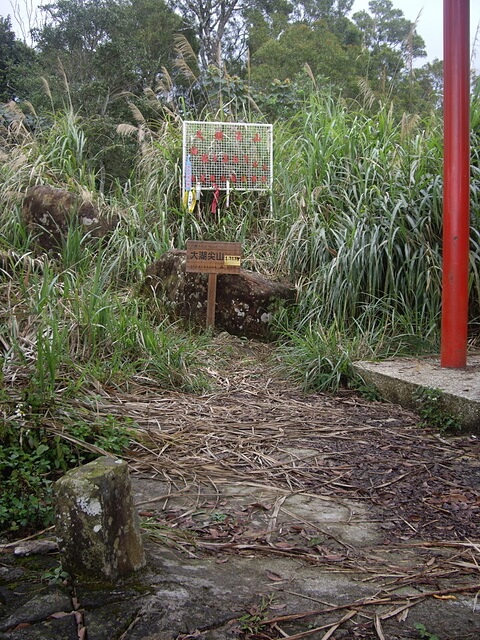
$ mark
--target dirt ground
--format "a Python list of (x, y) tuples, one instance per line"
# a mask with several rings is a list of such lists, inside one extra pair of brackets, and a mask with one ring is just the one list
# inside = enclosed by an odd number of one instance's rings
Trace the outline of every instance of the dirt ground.
[[(100, 413), (132, 418), (141, 428), (128, 456), (134, 492), (145, 536), (147, 567), (140, 575), (115, 590), (101, 593), (86, 585), (76, 585), (76, 616), (82, 610), (79, 636), (94, 640), (254, 640), (277, 639), (478, 640), (480, 636), (480, 469), (480, 443), (474, 435), (446, 436), (420, 425), (418, 417), (396, 405), (366, 399), (353, 391), (306, 394), (274, 372), (270, 347), (220, 334), (204, 358), (214, 388), (202, 396), (161, 391), (146, 379), (139, 379), (128, 391), (99, 389), (94, 401)], [(0, 638), (34, 638), (8, 630)]]
[[(159, 545), (168, 546), (188, 562), (214, 560), (217, 567), (247, 558), (258, 562), (291, 560), (312, 573), (325, 584), (340, 577), (349, 584), (333, 598), (321, 601), (329, 624), (321, 616), (302, 617), (316, 599), (311, 584), (292, 610), (292, 603), (278, 602), (285, 576), (265, 567), (267, 583), (244, 608), (245, 623), (238, 633), (241, 638), (385, 638), (469, 639), (480, 638), (480, 612), (477, 597), (480, 590), (480, 444), (475, 436), (447, 437), (420, 425), (418, 417), (398, 406), (366, 399), (348, 389), (337, 394), (306, 394), (273, 373), (270, 347), (222, 335), (217, 338), (218, 351), (212, 354), (209, 372), (216, 391), (201, 397), (182, 394), (155, 394), (147, 384), (143, 392), (117, 398), (123, 409), (141, 425), (145, 437), (140, 439), (129, 460), (139, 493), (137, 501), (149, 539)], [(366, 584), (375, 588), (366, 596), (360, 587)], [(246, 624), (250, 618), (261, 618), (263, 624)]]

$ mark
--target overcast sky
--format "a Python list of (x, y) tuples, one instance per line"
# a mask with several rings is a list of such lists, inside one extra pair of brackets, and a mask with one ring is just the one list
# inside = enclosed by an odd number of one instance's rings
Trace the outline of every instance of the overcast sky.
[[(403, 11), (405, 18), (412, 21), (417, 21), (417, 31), (424, 39), (428, 56), (427, 60), (430, 61), (436, 58), (443, 59), (443, 0), (392, 0), (393, 6)], [(19, 38), (27, 34), (29, 21), (28, 16), (30, 16), (30, 23), (33, 24), (34, 8), (41, 0), (0, 0), (0, 16), (11, 15), (13, 28)], [(480, 32), (474, 49), (475, 35), (480, 24), (480, 0), (470, 0), (470, 23), (471, 29), (470, 46), (475, 56), (472, 61), (472, 66), (480, 72)], [(368, 9), (369, 0), (354, 0), (353, 12)], [(17, 27), (14, 15), (18, 15), (18, 11), (13, 11), (12, 4), (22, 11), (24, 26), (23, 31)]]

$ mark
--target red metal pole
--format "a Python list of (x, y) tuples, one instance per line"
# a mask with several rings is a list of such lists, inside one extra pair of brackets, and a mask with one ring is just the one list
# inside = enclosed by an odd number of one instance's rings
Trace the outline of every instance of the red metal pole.
[(451, 368), (462, 368), (466, 366), (467, 354), (468, 301), (469, 233), (470, 146), (469, 141), (470, 128), (469, 115), (470, 84), (469, 39), (469, 0), (444, 0), (444, 148), (443, 245), (441, 366)]

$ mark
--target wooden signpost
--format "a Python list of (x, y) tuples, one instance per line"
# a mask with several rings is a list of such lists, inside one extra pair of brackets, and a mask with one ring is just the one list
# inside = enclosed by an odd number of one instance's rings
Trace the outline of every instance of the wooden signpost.
[(236, 242), (192, 241), (187, 241), (186, 246), (187, 259), (186, 262), (186, 272), (208, 273), (207, 319), (206, 323), (207, 327), (214, 327), (215, 321), (215, 312), (217, 277), (218, 274), (237, 274), (240, 272), (242, 253), (241, 244)]

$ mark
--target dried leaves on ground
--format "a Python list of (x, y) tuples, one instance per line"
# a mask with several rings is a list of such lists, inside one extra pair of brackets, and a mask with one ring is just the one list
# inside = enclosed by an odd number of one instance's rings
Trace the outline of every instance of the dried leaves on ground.
[(306, 395), (283, 379), (270, 375), (269, 346), (236, 340), (234, 353), (208, 370), (217, 387), (215, 392), (202, 396), (160, 391), (147, 382), (128, 393), (105, 394), (92, 400), (98, 412), (131, 417), (142, 431), (130, 453), (131, 468), (136, 473), (163, 479), (175, 491), (198, 485), (214, 487), (226, 481), (254, 483), (294, 492), (305, 492), (336, 499), (356, 499), (368, 505), (375, 519), (382, 522), (385, 538), (396, 541), (413, 539), (462, 541), (480, 538), (480, 441), (474, 436), (441, 437), (438, 433), (420, 426), (416, 415), (396, 405), (368, 400), (353, 391), (342, 391), (335, 395), (320, 393)]
[[(395, 599), (398, 588), (412, 588), (439, 598), (480, 590), (480, 486), (479, 441), (469, 434), (450, 438), (419, 426), (418, 416), (398, 406), (369, 400), (348, 389), (336, 394), (316, 393), (307, 395), (272, 372), (271, 347), (219, 336), (218, 352), (204, 354), (214, 391), (202, 396), (161, 391), (148, 380), (137, 380), (137, 387), (125, 392), (99, 390), (85, 408), (115, 416), (129, 416), (139, 428), (128, 457), (134, 477), (158, 480), (158, 495), (139, 503), (145, 529), (153, 539), (174, 546), (191, 558), (213, 553), (218, 562), (227, 562), (229, 554), (265, 553), (301, 558), (330, 571), (362, 573), (364, 580), (381, 581), (380, 596), (395, 614), (413, 603)], [(375, 527), (377, 538), (370, 544), (353, 544), (332, 526), (323, 527), (291, 510), (288, 500), (295, 495), (344, 507), (343, 528), (357, 524)], [(370, 627), (381, 638), (383, 621), (376, 612)], [(273, 635), (257, 637), (278, 637), (272, 630), (282, 616), (267, 625)]]

